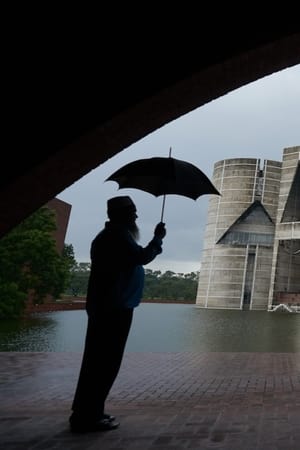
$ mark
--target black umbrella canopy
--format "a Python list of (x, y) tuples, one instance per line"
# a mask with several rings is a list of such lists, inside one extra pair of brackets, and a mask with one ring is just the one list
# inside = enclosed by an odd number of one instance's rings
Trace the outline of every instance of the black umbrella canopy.
[(134, 188), (142, 190), (157, 196), (171, 194), (175, 194), (191, 198), (195, 200), (202, 195), (207, 194), (212, 194), (221, 195), (206, 175), (201, 170), (191, 163), (173, 158), (154, 157), (151, 158), (134, 161), (126, 165), (119, 169), (107, 178), (106, 181), (114, 181), (119, 184), (119, 188)]
[(154, 157), (150, 158), (137, 160), (127, 164), (119, 169), (107, 178), (105, 181), (114, 181), (118, 183), (120, 188), (135, 188), (152, 194), (157, 197), (163, 195), (174, 194), (190, 198), (195, 200), (202, 195), (207, 194), (221, 195), (206, 175), (196, 166), (188, 162), (170, 157)]

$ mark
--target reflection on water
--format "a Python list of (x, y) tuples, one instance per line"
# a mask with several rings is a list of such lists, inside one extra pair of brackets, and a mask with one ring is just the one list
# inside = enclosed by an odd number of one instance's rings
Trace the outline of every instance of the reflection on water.
[[(135, 310), (133, 323), (127, 343), (126, 351), (168, 352), (185, 351), (200, 351), (223, 352), (229, 351), (262, 352), (300, 352), (300, 314), (272, 313), (257, 311), (205, 310), (196, 308), (192, 305), (156, 304), (149, 304), (143, 303)], [(81, 310), (38, 314), (30, 319), (18, 321), (0, 321), (0, 351), (82, 351), (87, 321), (85, 312)]]
[(30, 351), (34, 352), (65, 351), (80, 351), (83, 347), (83, 343), (86, 325), (86, 318), (85, 311), (66, 311), (47, 313), (40, 313), (33, 316), (29, 319), (0, 321), (0, 351)]

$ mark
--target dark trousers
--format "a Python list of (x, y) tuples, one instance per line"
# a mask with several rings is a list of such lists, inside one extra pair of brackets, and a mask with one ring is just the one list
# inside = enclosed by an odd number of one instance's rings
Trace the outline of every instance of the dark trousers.
[(98, 318), (89, 317), (88, 322), (83, 357), (77, 386), (72, 406), (73, 416), (81, 420), (96, 420), (100, 418), (104, 412), (105, 401), (120, 369), (126, 343), (132, 322), (133, 314), (133, 309), (126, 309), (122, 310), (118, 310), (102, 311)]

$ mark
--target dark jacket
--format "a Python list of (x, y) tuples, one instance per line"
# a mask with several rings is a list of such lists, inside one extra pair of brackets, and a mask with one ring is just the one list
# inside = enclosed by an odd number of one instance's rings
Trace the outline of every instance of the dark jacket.
[(91, 247), (91, 269), (88, 286), (87, 299), (86, 307), (89, 317), (104, 309), (119, 308), (131, 308), (138, 305), (142, 297), (144, 282), (144, 272), (143, 265), (147, 264), (153, 260), (156, 256), (162, 252), (162, 240), (154, 236), (147, 246), (143, 247), (137, 244), (129, 232), (126, 227), (106, 222), (105, 227), (96, 237), (93, 241)]

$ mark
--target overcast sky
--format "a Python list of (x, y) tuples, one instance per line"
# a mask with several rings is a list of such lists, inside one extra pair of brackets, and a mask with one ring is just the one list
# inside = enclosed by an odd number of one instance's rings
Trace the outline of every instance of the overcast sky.
[[(105, 182), (106, 178), (123, 165), (134, 160), (156, 156), (168, 156), (170, 146), (174, 158), (186, 160), (197, 166), (211, 179), (215, 162), (228, 158), (245, 157), (282, 161), (283, 148), (300, 145), (300, 64), (266, 77), (232, 92), (197, 109), (162, 127), (121, 152), (88, 174), (59, 194), (58, 198), (71, 204), (72, 209), (65, 243), (73, 245), (77, 262), (89, 261), (90, 244), (93, 238), (103, 226), (107, 219), (106, 210), (106, 202), (108, 198), (118, 195), (130, 195), (136, 204), (138, 217), (137, 222), (141, 233), (140, 244), (145, 246), (152, 237), (155, 225), (160, 221), (162, 197), (155, 197), (148, 193), (134, 189), (118, 189), (118, 183), (110, 181)], [(195, 201), (181, 196), (169, 195), (166, 199), (164, 218), (167, 229), (167, 235), (164, 240), (163, 253), (145, 267), (155, 270), (181, 272), (198, 271), (200, 266), (209, 195), (203, 196)]]

